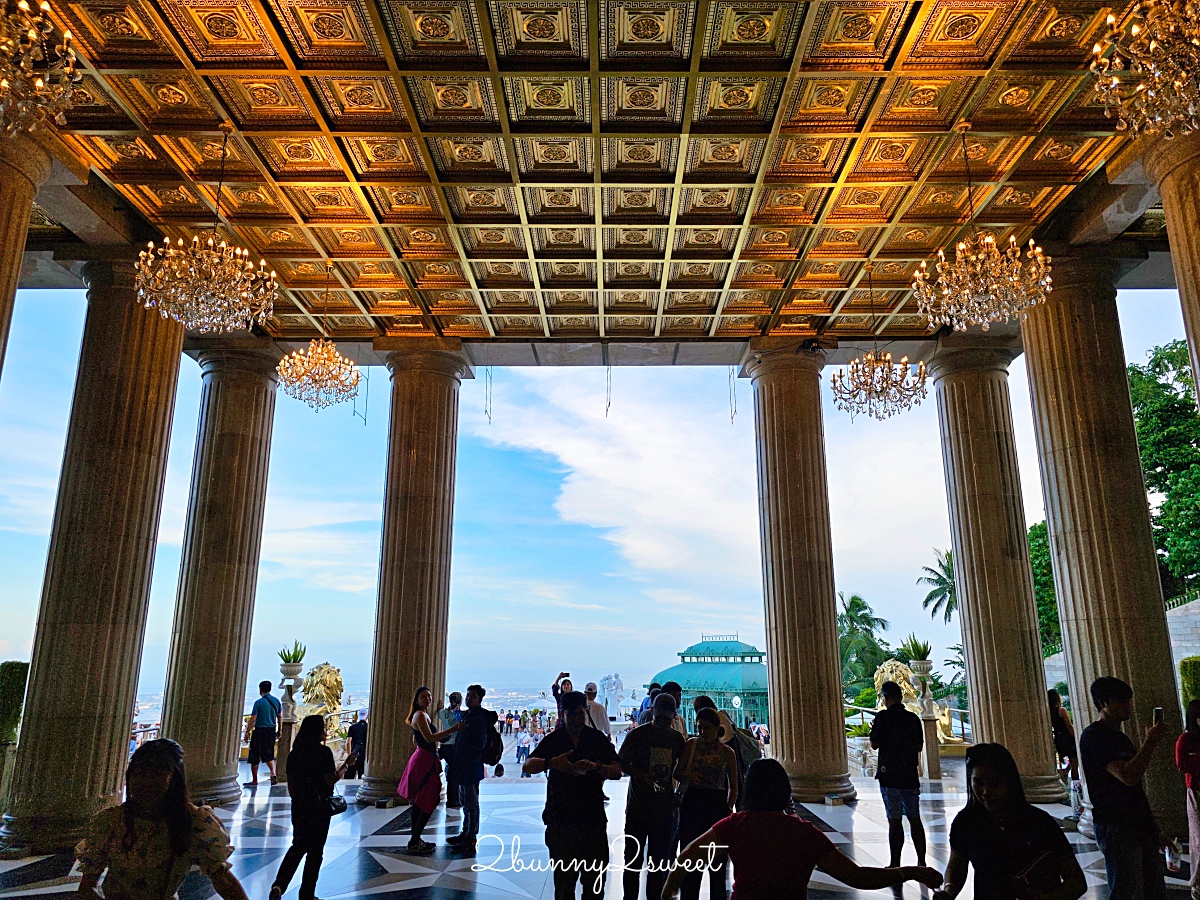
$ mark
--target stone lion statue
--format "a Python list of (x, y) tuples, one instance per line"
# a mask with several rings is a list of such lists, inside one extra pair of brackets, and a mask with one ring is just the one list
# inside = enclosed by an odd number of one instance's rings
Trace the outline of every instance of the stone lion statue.
[[(918, 694), (912, 683), (912, 671), (908, 666), (895, 659), (888, 659), (878, 667), (874, 675), (874, 681), (875, 689), (878, 695), (884, 682), (892, 681), (898, 684), (901, 689), (905, 706), (919, 713)], [(883, 705), (882, 697), (879, 697), (877, 708), (882, 709)]]

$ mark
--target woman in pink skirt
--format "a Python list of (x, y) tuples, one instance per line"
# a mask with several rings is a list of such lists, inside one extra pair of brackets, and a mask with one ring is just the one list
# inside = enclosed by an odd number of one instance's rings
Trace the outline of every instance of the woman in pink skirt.
[(428, 709), (432, 702), (432, 691), (422, 685), (415, 693), (407, 723), (413, 728), (414, 752), (410, 757), (398, 787), (398, 794), (412, 803), (411, 820), (411, 836), (407, 846), (408, 853), (416, 855), (429, 855), (434, 851), (435, 845), (422, 839), (421, 835), (440, 799), (441, 791), (441, 763), (437, 755), (436, 743), (445, 739), (459, 730), (459, 722), (444, 731), (433, 732)]

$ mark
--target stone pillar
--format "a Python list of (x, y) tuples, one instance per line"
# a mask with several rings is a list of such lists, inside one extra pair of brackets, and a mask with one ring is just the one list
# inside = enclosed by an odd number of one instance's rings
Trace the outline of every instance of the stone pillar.
[(10, 328), (33, 202), (38, 189), (50, 174), (51, 162), (46, 150), (32, 138), (25, 136), (0, 136), (0, 369), (1, 373)]
[(754, 387), (758, 482), (763, 569), (772, 753), (788, 771), (796, 799), (820, 803), (827, 794), (850, 799), (856, 797), (848, 773), (840, 660), (836, 624), (836, 606), (819, 375), (824, 364), (824, 353), (800, 350), (794, 345), (756, 349), (747, 370)]
[[(1164, 707), (1168, 724), (1177, 734), (1183, 727), (1130, 397), (1116, 305), (1117, 260), (1110, 258), (1067, 258), (1055, 255), (1053, 292), (1045, 303), (1033, 309), (1022, 327), (1054, 575), (1073, 708), (1078, 732), (1095, 716), (1089, 693), (1090, 683), (1100, 675), (1113, 675), (1130, 683), (1134, 690), (1133, 717), (1124, 728), (1139, 747), (1155, 707)], [(1186, 834), (1183, 779), (1174, 764), (1172, 750), (1165, 742), (1158, 750), (1144, 782), (1161, 826), (1170, 834)]]
[[(238, 768), (252, 624), (266, 496), (277, 379), (275, 367), (281, 354), (266, 340), (259, 349), (210, 349), (197, 353), (203, 384), (163, 711), (163, 735), (179, 741), (185, 752), (190, 792), (195, 799), (214, 799), (224, 805), (241, 799)], [(260, 343), (255, 339), (239, 339), (237, 343)]]
[(181, 326), (143, 308), (135, 299), (133, 263), (90, 263), (83, 268), (89, 301), (36, 631), (11, 804), (0, 829), (0, 842), (9, 847), (26, 846), (38, 853), (71, 848), (94, 813), (120, 801), (129, 744), (183, 334)]
[(976, 742), (1001, 742), (1011, 751), (1020, 770), (1028, 799), (1032, 802), (1062, 802), (1068, 795), (1056, 774), (1022, 496), (1011, 414), (1007, 369), (1020, 350), (976, 348), (940, 351), (928, 365), (936, 390), (952, 540), (955, 581), (966, 668), (972, 729)]
[(1149, 144), (1142, 159), (1147, 173), (1157, 183), (1164, 210), (1173, 266), (1180, 298), (1193, 373), (1200, 384), (1200, 229), (1196, 228), (1200, 220), (1200, 133), (1191, 133), (1168, 140), (1160, 137), (1143, 138)]
[(411, 729), (405, 722), (416, 687), (427, 685), (437, 699), (444, 693), (459, 392), (460, 381), (470, 371), (454, 345), (450, 349), (426, 349), (423, 345), (390, 353), (386, 361), (392, 373), (391, 414), (371, 692), (371, 711), (366, 758), (367, 772), (357, 795), (360, 803), (396, 798), (396, 788), (413, 747)]

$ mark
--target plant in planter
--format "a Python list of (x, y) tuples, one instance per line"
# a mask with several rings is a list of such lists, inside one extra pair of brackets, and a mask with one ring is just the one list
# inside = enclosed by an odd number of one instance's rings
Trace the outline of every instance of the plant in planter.
[(281, 663), (286, 665), (301, 664), (306, 653), (306, 646), (297, 640), (291, 648), (285, 647), (281, 648), (278, 652)]
[(911, 659), (910, 667), (913, 673), (912, 682), (919, 692), (918, 701), (920, 705), (922, 715), (933, 715), (933, 701), (930, 689), (932, 680), (932, 664), (930, 657), (932, 648), (929, 642), (922, 641), (916, 638), (915, 634), (911, 633), (901, 644), (901, 648)]

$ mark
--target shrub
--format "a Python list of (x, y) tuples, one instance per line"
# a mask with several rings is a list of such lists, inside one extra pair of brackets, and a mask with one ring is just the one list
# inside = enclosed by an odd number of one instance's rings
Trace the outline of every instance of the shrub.
[(29, 662), (8, 661), (0, 664), (0, 743), (12, 742), (16, 740), (17, 729), (20, 721), (29, 669)]
[(931, 647), (930, 643), (919, 640), (912, 632), (902, 643), (901, 647), (910, 659), (915, 661), (920, 660), (926, 660), (930, 659)]
[(1183, 704), (1185, 708), (1193, 699), (1200, 697), (1200, 656), (1190, 656), (1181, 660), (1179, 668)]

